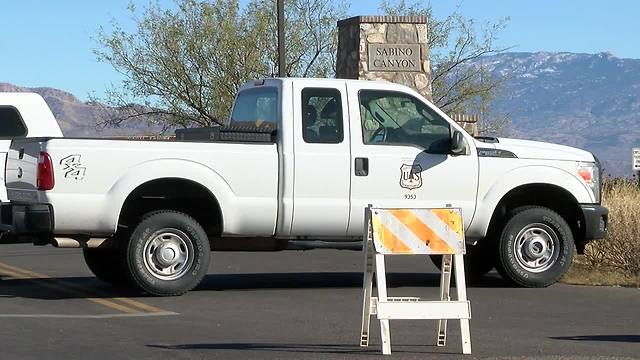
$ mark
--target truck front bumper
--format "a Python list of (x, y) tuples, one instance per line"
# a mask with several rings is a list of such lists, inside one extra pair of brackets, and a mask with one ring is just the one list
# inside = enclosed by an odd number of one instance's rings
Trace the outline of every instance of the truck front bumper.
[(601, 239), (606, 237), (608, 229), (608, 214), (609, 212), (607, 208), (599, 205), (589, 204), (580, 205), (585, 222), (584, 223), (585, 234), (584, 241), (585, 243), (591, 240)]
[(52, 207), (48, 204), (25, 204), (3, 203), (0, 206), (0, 232), (18, 235), (30, 235), (47, 234), (52, 232), (54, 227)]

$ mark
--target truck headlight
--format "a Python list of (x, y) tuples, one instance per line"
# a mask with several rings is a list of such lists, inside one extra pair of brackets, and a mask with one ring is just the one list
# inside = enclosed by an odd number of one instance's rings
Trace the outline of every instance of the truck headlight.
[(577, 175), (590, 187), (594, 194), (596, 201), (596, 203), (600, 203), (601, 199), (601, 183), (600, 168), (598, 163), (592, 162), (579, 162), (577, 166)]

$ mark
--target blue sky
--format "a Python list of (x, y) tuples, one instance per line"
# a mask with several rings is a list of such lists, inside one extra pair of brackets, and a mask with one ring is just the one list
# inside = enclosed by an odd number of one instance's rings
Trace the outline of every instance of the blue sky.
[[(95, 1), (91, 0), (0, 0), (2, 16), (0, 24), (0, 82), (7, 82), (22, 86), (48, 86), (68, 91), (85, 100), (90, 92), (100, 95), (110, 83), (117, 83), (121, 77), (107, 64), (98, 63), (91, 50), (97, 46), (92, 38), (100, 25), (107, 26), (112, 18), (126, 24), (128, 0)], [(432, 0), (436, 17), (445, 17), (457, 8), (465, 17), (474, 18), (481, 22), (511, 17), (507, 27), (500, 35), (498, 46), (513, 47), (513, 51), (564, 51), (593, 53), (608, 51), (619, 57), (630, 58), (640, 58), (640, 2), (631, 0), (624, 1), (556, 0), (516, 1), (500, 0)], [(377, 0), (349, 0), (349, 15), (363, 15), (379, 13)], [(160, 4), (172, 5), (172, 0), (160, 0)], [(147, 0), (132, 2), (141, 5), (148, 4)]]

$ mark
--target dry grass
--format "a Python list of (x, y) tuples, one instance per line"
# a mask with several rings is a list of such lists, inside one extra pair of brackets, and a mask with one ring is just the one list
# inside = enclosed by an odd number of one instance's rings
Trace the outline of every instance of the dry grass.
[[(593, 268), (585, 265), (583, 260), (577, 259), (572, 265), (566, 275), (562, 278), (562, 282), (569, 284), (581, 285), (604, 286), (614, 286), (635, 287), (640, 288), (640, 277), (627, 274), (616, 269), (599, 267)], [(582, 255), (578, 255), (579, 258), (585, 257)]]
[(576, 256), (572, 268), (564, 279), (565, 282), (589, 284), (636, 286), (640, 286), (640, 189), (636, 183), (626, 179), (609, 179), (604, 182), (602, 203), (609, 209), (609, 232), (606, 239), (591, 242), (587, 247), (584, 256)]

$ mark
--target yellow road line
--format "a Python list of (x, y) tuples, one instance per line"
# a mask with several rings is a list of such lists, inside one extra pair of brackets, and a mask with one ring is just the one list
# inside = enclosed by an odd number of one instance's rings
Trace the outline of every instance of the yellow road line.
[(120, 297), (116, 297), (118, 298), (113, 298), (111, 299), (116, 300), (127, 304), (140, 309), (151, 313), (162, 312), (166, 312), (165, 310), (155, 307), (151, 305), (147, 304), (128, 298)]
[(60, 281), (56, 281), (55, 283), (51, 283), (42, 281), (51, 279), (49, 276), (13, 266), (4, 263), (0, 263), (0, 269), (4, 271), (10, 271), (18, 275), (23, 279), (27, 279), (36, 280), (40, 286), (62, 291), (85, 298), (87, 300), (100, 305), (126, 313), (133, 313), (137, 312), (136, 310), (119, 304), (108, 300), (99, 298), (87, 297), (87, 293), (82, 291), (78, 291), (75, 286), (70, 286)]
[(134, 308), (117, 303), (110, 300), (116, 300), (148, 312), (167, 312), (163, 310), (131, 299), (119, 297), (118, 298), (106, 299), (86, 296), (90, 295), (85, 289), (74, 284), (59, 280), (53, 279), (49, 276), (0, 262), (0, 271), (16, 279), (29, 279), (36, 280), (51, 279), (55, 283), (50, 283), (38, 281), (39, 284), (46, 287), (74, 294), (82, 297), (89, 301), (99, 304), (106, 307), (126, 313), (135, 313), (139, 311)]
[(9, 314), (4, 313), (0, 313), (0, 319), (5, 318), (42, 318), (65, 319), (103, 319), (118, 318), (141, 317), (171, 316), (179, 315), (180, 314), (172, 312), (150, 313), (142, 312), (144, 313), (124, 313), (102, 314), (75, 314), (77, 315), (69, 314), (17, 314), (13, 313)]
[(0, 274), (8, 276), (12, 279), (32, 279), (32, 277), (20, 274), (7, 269), (0, 268)]
[[(104, 306), (113, 309), (118, 310), (125, 313), (135, 313), (140, 312), (135, 309), (110, 301), (106, 299), (96, 298), (86, 298), (87, 300)], [(82, 293), (78, 293), (79, 295), (83, 295)]]
[(22, 276), (27, 276), (29, 280), (30, 279), (36, 279), (40, 278), (42, 279), (46, 278), (50, 278), (49, 276), (33, 272), (29, 270), (17, 267), (3, 263), (0, 262), (0, 267), (2, 267), (11, 271), (22, 274)]

